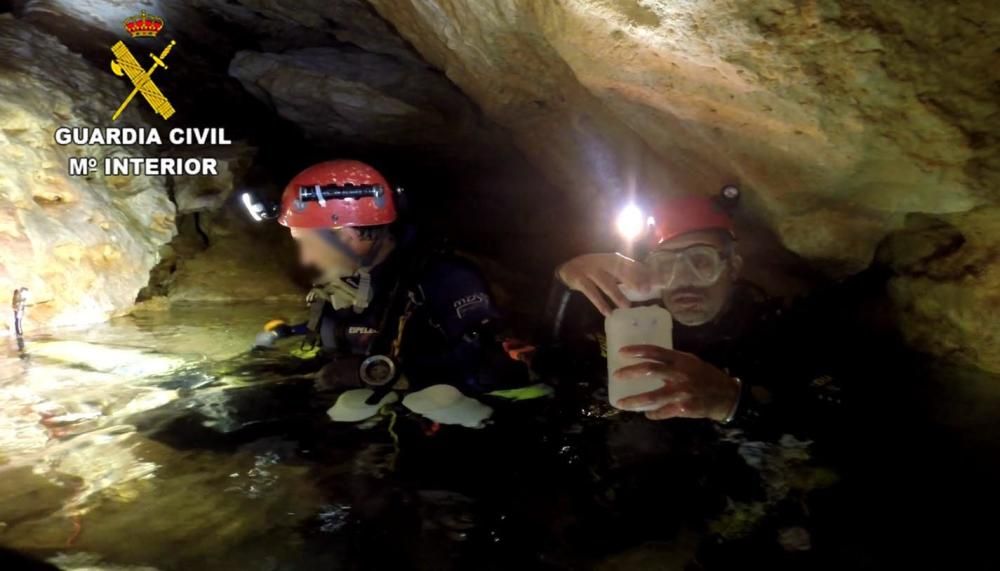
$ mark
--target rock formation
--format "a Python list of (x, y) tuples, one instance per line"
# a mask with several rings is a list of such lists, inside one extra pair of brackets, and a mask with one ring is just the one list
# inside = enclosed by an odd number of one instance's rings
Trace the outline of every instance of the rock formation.
[[(803, 263), (835, 280), (869, 268), (880, 243), (891, 235), (878, 260), (897, 272), (889, 291), (907, 338), (923, 350), (996, 371), (992, 258), (998, 241), (995, 204), (1000, 200), (1000, 138), (997, 134), (1000, 68), (995, 64), (1000, 14), (988, 0), (928, 4), (914, 0), (874, 3), (851, 0), (672, 2), (660, 0), (342, 0), (237, 0), (222, 3), (200, 0), (158, 7), (185, 51), (175, 81), (200, 87), (187, 93), (180, 121), (198, 126), (225, 124), (260, 151), (254, 161), (273, 194), (291, 174), (315, 159), (344, 154), (380, 161), (404, 182), (416, 169), (426, 197), (445, 207), (433, 210), (434, 223), (459, 221), (451, 231), (488, 248), (501, 244), (528, 257), (537, 270), (567, 252), (599, 246), (614, 205), (631, 194), (714, 192), (732, 182), (746, 191), (742, 220), (754, 275), (780, 291), (788, 268)], [(33, 286), (42, 300), (38, 315), (57, 324), (97, 317), (126, 306), (174, 229), (163, 180), (68, 180), (60, 165), (73, 150), (56, 148), (44, 133), (71, 118), (84, 124), (98, 122), (119, 97), (108, 93), (108, 82), (92, 80), (124, 18), (141, 8), (104, 0), (14, 2), (17, 18), (46, 33), (17, 28), (9, 15), (2, 20), (5, 84), (1, 111), (7, 126), (0, 161), (10, 172), (0, 188), (0, 287)], [(171, 246), (151, 285), (182, 299), (225, 299), (230, 285), (213, 291), (204, 272), (217, 269), (237, 282), (263, 284), (243, 292), (246, 299), (295, 285), (247, 278), (284, 269), (284, 263), (245, 270), (262, 244), (284, 244), (277, 233), (244, 225), (225, 200), (240, 176), (208, 190), (181, 182), (173, 197), (182, 207), (186, 232)], [(934, 244), (943, 236), (962, 235), (963, 246), (942, 251)], [(96, 94), (82, 101), (67, 95), (83, 88)], [(80, 224), (76, 216), (101, 217), (96, 226)], [(68, 71), (58, 76), (42, 72), (53, 64)], [(70, 304), (79, 315), (58, 315)], [(87, 59), (75, 57), (50, 35)]]
[(1000, 374), (1000, 238), (1000, 207), (981, 207), (964, 213), (935, 216), (909, 215), (904, 229), (890, 236), (879, 253), (897, 274), (890, 282), (889, 292), (898, 310), (901, 329), (911, 344), (927, 352), (945, 357), (950, 360)]
[[(0, 148), (0, 293), (6, 295), (16, 287), (28, 287), (33, 294), (29, 320), (54, 326), (95, 322), (130, 307), (158, 260), (160, 246), (169, 242), (175, 233), (175, 207), (169, 199), (164, 180), (150, 177), (105, 177), (100, 174), (72, 178), (68, 173), (69, 156), (133, 155), (133, 150), (119, 147), (65, 147), (54, 144), (54, 132), (60, 125), (97, 125), (107, 123), (121, 98), (105, 76), (51, 37), (41, 33), (7, 15), (0, 15)], [(10, 326), (5, 318), (1, 327)]]
[[(1000, 66), (995, 65), (1000, 16), (992, 2), (969, 0), (953, 3), (764, 0), (760, 2), (674, 2), (647, 0), (507, 0), (499, 2), (371, 0), (372, 5), (425, 57), (479, 104), (486, 115), (512, 131), (518, 144), (554, 179), (572, 187), (577, 200), (605, 203), (628, 192), (711, 192), (732, 181), (746, 189), (749, 212), (772, 228), (786, 247), (835, 278), (868, 267), (879, 242), (911, 213), (959, 213), (1000, 200), (1000, 141), (995, 126), (1000, 123)], [(994, 208), (955, 219), (974, 226), (968, 247), (936, 265), (971, 265), (942, 283), (901, 277), (893, 283), (893, 299), (900, 304), (906, 336), (925, 349), (996, 371), (996, 285), (989, 266), (1000, 238)]]
[(753, 212), (770, 223), (787, 247), (841, 276), (869, 265), (878, 241), (910, 212), (955, 212), (1000, 199), (1000, 142), (991, 126), (997, 122), (996, 34), (1000, 32), (1000, 18), (991, 2), (973, 1), (929, 6), (921, 2), (863, 3), (848, 1), (685, 2), (621, 0), (510, 0), (499, 2), (372, 0), (372, 4), (430, 61), (476, 101), (488, 116), (512, 130), (523, 148), (557, 180), (567, 181), (583, 195), (612, 197), (622, 190), (711, 193), (730, 181), (746, 187)]

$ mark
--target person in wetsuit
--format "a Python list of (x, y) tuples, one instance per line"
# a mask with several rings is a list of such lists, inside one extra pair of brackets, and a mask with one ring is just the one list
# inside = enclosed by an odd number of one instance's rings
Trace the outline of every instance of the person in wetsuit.
[(523, 384), (527, 379), (526, 365), (507, 358), (500, 341), (500, 317), (485, 279), (471, 262), (454, 255), (419, 243), (412, 228), (397, 226), (396, 194), (382, 175), (371, 166), (354, 160), (333, 160), (314, 165), (294, 177), (284, 190), (277, 222), (288, 227), (299, 248), (300, 262), (321, 272), (322, 277), (308, 297), (312, 314), (303, 331), (333, 360), (320, 376), (332, 389), (371, 386), (396, 386), (404, 376), (411, 389), (445, 382), (472, 394)]
[[(652, 421), (679, 418), (705, 419), (724, 424), (770, 426), (791, 431), (802, 422), (816, 425), (817, 415), (827, 415), (844, 402), (834, 365), (824, 352), (824, 341), (815, 335), (803, 336), (808, 329), (823, 331), (823, 326), (807, 322), (819, 318), (809, 309), (790, 306), (768, 297), (759, 287), (741, 279), (742, 259), (738, 252), (732, 217), (719, 199), (699, 196), (687, 196), (665, 201), (653, 212), (655, 221), (643, 245), (647, 251), (641, 262), (618, 254), (585, 254), (559, 266), (549, 314), (558, 316), (558, 331), (548, 332), (565, 351), (580, 353), (580, 343), (595, 339), (593, 332), (601, 330), (599, 315), (571, 294), (581, 292), (600, 313), (607, 316), (614, 308), (631, 306), (619, 286), (638, 291), (662, 288), (661, 302), (673, 315), (673, 349), (645, 346), (622, 349), (627, 356), (643, 358), (646, 362), (616, 371), (610, 381), (625, 383), (637, 377), (654, 377), (664, 382), (661, 389), (613, 403), (623, 410), (649, 409), (643, 414)], [(594, 355), (595, 351), (582, 348), (583, 353)]]
[[(805, 306), (775, 300), (741, 277), (743, 262), (738, 250), (733, 221), (725, 202), (710, 197), (690, 196), (664, 200), (653, 213), (654, 223), (637, 243), (638, 260), (614, 253), (585, 254), (560, 265), (550, 299), (543, 340), (532, 362), (537, 374), (557, 384), (557, 399), (576, 412), (582, 436), (570, 444), (600, 476), (592, 488), (579, 493), (594, 500), (573, 502), (591, 509), (580, 518), (606, 522), (584, 542), (599, 552), (617, 552), (645, 541), (675, 542), (691, 533), (719, 536), (700, 544), (698, 559), (709, 568), (728, 568), (740, 561), (795, 563), (806, 540), (786, 548), (777, 541), (781, 532), (808, 537), (809, 519), (801, 506), (804, 492), (784, 484), (790, 466), (806, 465), (817, 451), (808, 442), (836, 443), (843, 430), (842, 361), (834, 360), (824, 337), (827, 322), (813, 310), (822, 303)], [(662, 290), (652, 303), (662, 304), (673, 316), (673, 348), (638, 346), (622, 350), (646, 362), (622, 368), (607, 379), (603, 319), (617, 307), (632, 306), (621, 287), (640, 292)], [(606, 383), (627, 383), (640, 376), (662, 380), (661, 388), (607, 405)], [(802, 454), (790, 465), (784, 457)], [(746, 522), (746, 532), (724, 531), (743, 526)], [(747, 506), (769, 506), (758, 513)]]

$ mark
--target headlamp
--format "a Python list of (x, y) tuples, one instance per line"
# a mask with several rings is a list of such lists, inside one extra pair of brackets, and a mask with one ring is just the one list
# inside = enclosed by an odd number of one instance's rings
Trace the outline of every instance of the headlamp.
[(738, 186), (730, 184), (722, 187), (717, 198), (718, 204), (726, 211), (731, 213), (735, 211), (742, 194), (741, 190)]
[(616, 228), (620, 236), (628, 242), (631, 243), (642, 236), (654, 222), (652, 217), (645, 215), (643, 211), (634, 203), (629, 203), (621, 209), (616, 219)]
[(266, 220), (274, 219), (278, 217), (279, 208), (277, 204), (265, 202), (260, 200), (251, 192), (244, 192), (241, 198), (242, 202), (252, 218), (258, 222)]
[(377, 208), (384, 208), (386, 192), (382, 186), (377, 184), (369, 185), (331, 185), (322, 185), (300, 186), (298, 200), (302, 202), (317, 201), (323, 206), (327, 200), (354, 200), (369, 197), (373, 198)]

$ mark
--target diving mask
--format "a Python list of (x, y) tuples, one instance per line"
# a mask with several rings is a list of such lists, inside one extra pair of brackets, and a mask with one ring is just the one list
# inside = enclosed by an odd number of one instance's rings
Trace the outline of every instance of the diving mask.
[[(655, 251), (648, 256), (645, 261), (647, 267), (657, 275), (668, 289), (676, 285), (708, 287), (716, 283), (724, 271), (728, 255), (721, 252), (716, 248), (708, 245), (698, 244), (679, 250), (663, 250)], [(679, 284), (675, 284), (675, 280), (679, 280)]]

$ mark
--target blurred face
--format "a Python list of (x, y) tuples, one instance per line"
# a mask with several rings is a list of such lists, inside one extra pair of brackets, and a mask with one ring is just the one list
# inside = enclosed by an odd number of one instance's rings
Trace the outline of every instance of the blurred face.
[[(291, 228), (291, 234), (298, 244), (300, 264), (313, 268), (324, 274), (345, 276), (353, 274), (358, 268), (358, 263), (349, 255), (329, 242), (320, 234), (326, 230)], [(357, 230), (353, 228), (340, 228), (333, 231), (337, 237), (345, 246), (349, 250), (359, 257), (365, 257), (371, 249), (372, 245), (371, 241), (362, 240)]]
[(733, 290), (733, 285), (738, 275), (742, 260), (732, 252), (727, 238), (719, 232), (705, 231), (685, 234), (664, 242), (646, 258), (646, 264), (657, 276), (659, 282), (665, 285), (663, 300), (666, 307), (677, 321), (687, 326), (696, 326), (710, 322), (722, 313), (726, 307)]

